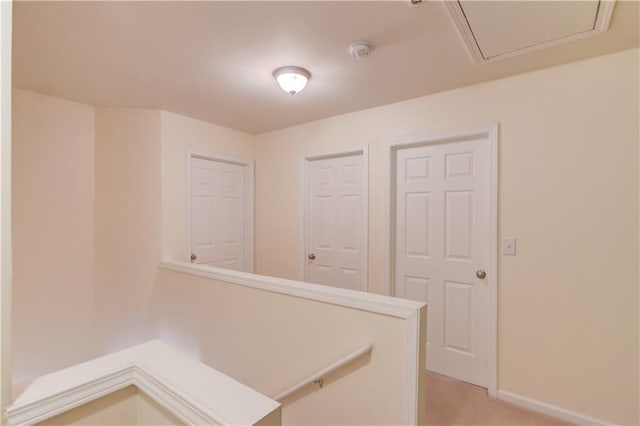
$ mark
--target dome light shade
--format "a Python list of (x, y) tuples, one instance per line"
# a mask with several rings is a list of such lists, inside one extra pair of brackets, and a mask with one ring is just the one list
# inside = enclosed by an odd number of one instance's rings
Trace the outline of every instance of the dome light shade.
[(273, 75), (281, 88), (286, 92), (293, 95), (303, 90), (311, 76), (311, 74), (306, 70), (300, 67), (292, 66), (287, 66), (276, 69), (273, 73)]

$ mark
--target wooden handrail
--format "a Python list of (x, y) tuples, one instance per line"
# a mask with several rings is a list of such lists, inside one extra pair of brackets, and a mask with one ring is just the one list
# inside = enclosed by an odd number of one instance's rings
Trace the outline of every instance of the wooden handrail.
[(370, 353), (374, 347), (370, 343), (363, 346), (346, 356), (340, 359), (327, 367), (322, 369), (302, 380), (293, 386), (282, 392), (273, 398), (275, 400), (280, 402), (302, 388), (310, 384), (319, 381), (322, 387), (322, 378), (329, 374), (347, 364), (357, 359)]

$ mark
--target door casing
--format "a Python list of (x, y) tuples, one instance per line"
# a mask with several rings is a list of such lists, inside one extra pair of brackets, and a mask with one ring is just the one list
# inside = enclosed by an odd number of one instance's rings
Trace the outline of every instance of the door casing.
[(196, 158), (239, 165), (245, 167), (246, 172), (245, 189), (245, 205), (246, 207), (244, 225), (245, 223), (245, 242), (246, 272), (254, 273), (254, 161), (203, 151), (191, 149), (187, 151), (186, 166), (186, 215), (185, 226), (186, 244), (185, 261), (189, 261), (192, 249), (191, 244), (191, 219), (192, 177), (192, 159)]
[(486, 270), (488, 278), (489, 296), (488, 364), (489, 373), (488, 394), (497, 397), (497, 327), (498, 305), (498, 159), (498, 144), (499, 128), (498, 123), (470, 129), (464, 131), (434, 135), (423, 135), (386, 142), (385, 165), (386, 172), (385, 205), (385, 269), (384, 273), (385, 293), (391, 296), (395, 296), (394, 278), (395, 274), (395, 227), (396, 153), (402, 149), (470, 140), (484, 137), (489, 142), (490, 170), (490, 247), (490, 260)]
[(363, 272), (363, 278), (367, 292), (369, 288), (368, 283), (369, 252), (368, 243), (369, 222), (368, 224), (369, 186), (368, 147), (363, 147), (350, 150), (309, 154), (302, 157), (300, 165), (300, 210), (301, 214), (300, 219), (300, 268), (299, 272), (301, 281), (308, 282), (309, 276), (308, 264), (307, 260), (309, 239), (309, 214), (308, 210), (309, 194), (309, 166), (311, 161), (357, 155), (362, 155), (364, 180), (363, 178), (363, 195), (362, 200), (364, 216), (362, 219), (364, 221), (363, 226), (362, 244), (365, 260), (365, 266)]

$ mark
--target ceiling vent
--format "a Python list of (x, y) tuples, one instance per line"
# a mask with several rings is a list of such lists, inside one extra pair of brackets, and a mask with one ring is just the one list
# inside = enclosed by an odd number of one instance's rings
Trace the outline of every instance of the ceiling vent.
[(493, 2), (475, 1), (448, 1), (444, 2), (463, 40), (476, 63), (487, 63), (597, 35), (603, 33), (608, 29), (614, 6), (614, 0), (599, 1), (595, 0), (583, 1), (500, 1)]

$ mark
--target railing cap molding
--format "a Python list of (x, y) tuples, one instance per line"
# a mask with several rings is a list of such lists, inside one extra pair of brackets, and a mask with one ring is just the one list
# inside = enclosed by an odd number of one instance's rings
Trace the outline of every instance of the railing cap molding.
[(254, 424), (276, 410), (280, 409), (280, 404), (227, 376), (197, 361), (159, 340), (154, 340), (133, 347), (42, 376), (29, 383), (21, 394), (6, 410), (9, 425), (20, 425), (37, 423), (128, 386), (133, 385), (153, 399), (187, 424), (213, 424), (217, 425), (236, 424)]
[(179, 261), (171, 261), (165, 260), (160, 263), (160, 268), (253, 288), (322, 302), (405, 319), (415, 315), (426, 303), (377, 294), (339, 288), (254, 274), (195, 264)]

